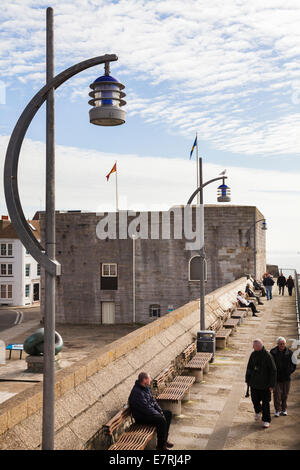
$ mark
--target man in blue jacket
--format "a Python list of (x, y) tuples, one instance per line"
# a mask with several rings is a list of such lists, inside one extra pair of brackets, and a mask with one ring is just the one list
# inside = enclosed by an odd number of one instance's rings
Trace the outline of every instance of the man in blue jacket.
[(157, 434), (157, 450), (165, 451), (174, 446), (172, 443), (168, 442), (168, 438), (169, 428), (172, 416), (171, 410), (162, 410), (154, 398), (149, 387), (151, 382), (151, 379), (149, 374), (145, 372), (141, 372), (138, 377), (128, 399), (128, 403), (136, 423), (143, 424), (152, 424), (156, 426)]

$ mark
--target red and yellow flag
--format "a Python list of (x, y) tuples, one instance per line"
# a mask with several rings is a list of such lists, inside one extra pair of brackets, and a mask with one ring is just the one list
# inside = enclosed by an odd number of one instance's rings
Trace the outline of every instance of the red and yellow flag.
[(107, 176), (106, 174), (107, 181), (108, 181), (111, 174), (117, 171), (116, 162)]

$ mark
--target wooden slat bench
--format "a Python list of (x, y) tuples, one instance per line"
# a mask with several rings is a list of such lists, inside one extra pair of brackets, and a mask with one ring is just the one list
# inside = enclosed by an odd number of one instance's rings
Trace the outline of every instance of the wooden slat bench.
[(183, 399), (189, 400), (190, 390), (191, 387), (195, 381), (195, 377), (185, 376), (177, 376), (172, 382), (167, 385), (163, 392), (158, 395), (157, 398), (161, 407), (170, 410), (173, 414), (177, 415), (181, 415), (181, 403)]
[(222, 328), (217, 331), (216, 332), (216, 347), (221, 348), (225, 348), (227, 344), (229, 336), (231, 335), (232, 331), (232, 329), (226, 328)]
[(224, 322), (223, 327), (226, 328), (230, 328), (234, 330), (235, 331), (240, 323), (240, 319), (236, 318), (230, 318)]
[(211, 353), (196, 353), (195, 355), (188, 363), (185, 367), (185, 369), (189, 370), (189, 373), (195, 377), (195, 382), (198, 383), (202, 381), (203, 379), (203, 372), (207, 373), (209, 369), (209, 363), (212, 358), (213, 354)]
[[(140, 424), (133, 423), (130, 408), (127, 406), (116, 414), (104, 427), (106, 433), (110, 436), (113, 443), (108, 450), (144, 450), (145, 448), (155, 436), (156, 432), (156, 427), (152, 425)], [(127, 430), (121, 434), (121, 436), (115, 441), (114, 432), (128, 420), (132, 421)]]
[(181, 354), (183, 358), (185, 361), (189, 361), (191, 357), (196, 351), (196, 342), (194, 342), (188, 346)]

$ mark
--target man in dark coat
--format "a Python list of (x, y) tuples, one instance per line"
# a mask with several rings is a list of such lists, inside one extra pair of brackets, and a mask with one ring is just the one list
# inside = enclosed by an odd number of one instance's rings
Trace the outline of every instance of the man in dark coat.
[(293, 352), (286, 347), (286, 339), (280, 336), (277, 340), (277, 347), (273, 348), (270, 352), (274, 360), (277, 370), (277, 382), (275, 387), (273, 396), (274, 400), (275, 413), (275, 417), (279, 417), (280, 415), (287, 416), (287, 400), (290, 388), (291, 379), (290, 376), (296, 369), (296, 364), (293, 363), (292, 358)]
[(157, 434), (157, 450), (165, 451), (174, 446), (172, 443), (168, 442), (168, 438), (169, 428), (172, 417), (172, 412), (168, 410), (162, 410), (153, 396), (149, 387), (151, 382), (151, 379), (149, 374), (145, 372), (141, 372), (138, 377), (128, 399), (128, 403), (136, 423), (143, 424), (152, 424), (156, 426)]
[(274, 281), (271, 275), (269, 274), (267, 274), (263, 281), (263, 284), (266, 288), (266, 292), (267, 300), (271, 300), (272, 298), (272, 286), (274, 285)]
[(292, 292), (294, 287), (295, 287), (294, 281), (291, 275), (290, 275), (286, 282), (286, 284), (288, 288), (289, 296), (292, 296)]
[(277, 284), (279, 288), (279, 296), (280, 294), (284, 295), (284, 288), (286, 284), (286, 279), (282, 272), (281, 273), (277, 280)]
[(271, 420), (270, 407), (271, 395), (276, 383), (276, 367), (271, 354), (264, 348), (262, 340), (257, 339), (253, 341), (253, 348), (254, 350), (250, 356), (247, 367), (246, 376), (246, 382), (251, 390), (251, 397), (255, 412), (255, 420), (258, 420), (262, 410), (262, 420), (264, 423), (264, 428), (268, 428), (270, 424)]

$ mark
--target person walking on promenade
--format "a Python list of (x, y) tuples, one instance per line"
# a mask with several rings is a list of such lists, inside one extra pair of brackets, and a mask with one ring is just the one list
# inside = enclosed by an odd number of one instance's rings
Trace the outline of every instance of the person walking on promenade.
[(262, 412), (262, 420), (264, 423), (263, 427), (268, 428), (271, 422), (270, 403), (271, 399), (271, 395), (276, 383), (276, 367), (272, 355), (265, 349), (261, 339), (255, 339), (253, 342), (253, 351), (250, 356), (247, 367), (245, 380), (251, 391), (251, 397), (255, 412), (255, 420), (258, 420), (261, 412)]
[(280, 275), (277, 280), (277, 284), (279, 288), (279, 296), (280, 294), (284, 295), (284, 288), (286, 284), (286, 279), (282, 272), (281, 271)]
[(266, 288), (267, 301), (272, 299), (272, 288), (274, 284), (274, 280), (272, 278), (270, 274), (268, 274), (264, 279), (263, 283)]
[(131, 391), (128, 401), (135, 422), (141, 424), (152, 424), (156, 426), (157, 434), (157, 450), (162, 451), (166, 451), (174, 445), (167, 441), (170, 424), (172, 417), (172, 412), (168, 410), (162, 410), (153, 396), (149, 387), (151, 382), (151, 379), (149, 374), (145, 372), (141, 372), (138, 377), (132, 390)]
[(280, 415), (285, 416), (287, 415), (287, 400), (290, 388), (291, 380), (290, 376), (294, 372), (296, 368), (296, 364), (293, 363), (292, 358), (293, 352), (286, 347), (286, 341), (284, 337), (279, 337), (277, 340), (277, 346), (270, 351), (275, 363), (277, 370), (277, 382), (275, 386), (274, 391), (273, 397), (274, 399), (275, 417), (279, 417)]
[(243, 295), (241, 291), (238, 291), (237, 299), (240, 306), (241, 307), (250, 307), (252, 311), (252, 316), (257, 317), (256, 313), (259, 313), (259, 310), (257, 310), (255, 305), (254, 303), (247, 300)]
[(290, 275), (287, 280), (286, 283), (288, 289), (289, 295), (290, 296), (292, 296), (293, 289), (295, 286), (294, 281), (291, 275)]

